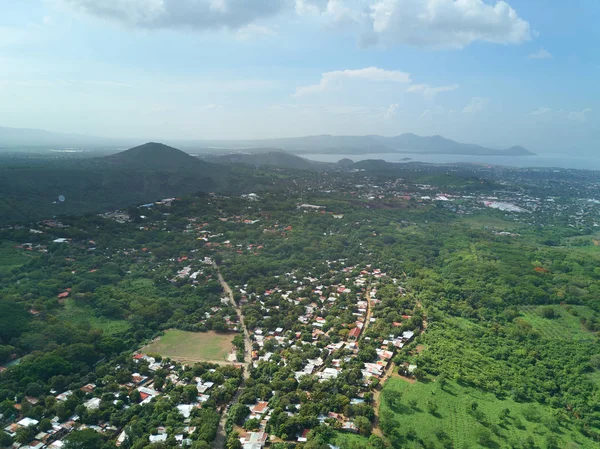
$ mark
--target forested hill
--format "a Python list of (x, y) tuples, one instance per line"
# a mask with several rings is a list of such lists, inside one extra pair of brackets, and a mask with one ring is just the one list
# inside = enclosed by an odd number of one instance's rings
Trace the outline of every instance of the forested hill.
[[(226, 166), (202, 161), (177, 149), (156, 143), (149, 143), (111, 156), (74, 161), (64, 160), (28, 160), (18, 166), (0, 167), (0, 219), (3, 223), (44, 218), (64, 214), (79, 214), (126, 207), (163, 198), (227, 188), (228, 185), (240, 185), (228, 182), (232, 171)], [(58, 202), (59, 195), (65, 196), (66, 201)]]
[(101, 162), (106, 163), (114, 167), (122, 169), (130, 169), (137, 170), (141, 169), (156, 170), (163, 170), (170, 169), (192, 171), (208, 174), (216, 169), (213, 165), (202, 161), (180, 150), (160, 143), (151, 142), (127, 150), (122, 152), (104, 157)]
[(330, 168), (334, 168), (335, 164), (324, 163), (310, 160), (278, 150), (268, 150), (268, 151), (257, 153), (251, 151), (247, 153), (238, 153), (221, 156), (215, 158), (215, 162), (230, 164), (240, 164), (247, 165), (258, 168), (266, 166), (300, 170), (320, 170)]

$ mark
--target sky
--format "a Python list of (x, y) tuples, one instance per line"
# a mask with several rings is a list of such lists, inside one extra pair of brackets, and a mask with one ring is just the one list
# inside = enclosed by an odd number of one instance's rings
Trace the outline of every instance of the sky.
[(600, 2), (594, 0), (203, 0), (0, 0), (0, 126), (39, 129), (106, 137), (152, 139), (243, 139), (328, 134), (347, 135), (415, 133), (421, 135), (440, 135), (460, 141), (502, 148), (520, 144), (537, 152), (597, 153), (600, 139), (600, 26)]

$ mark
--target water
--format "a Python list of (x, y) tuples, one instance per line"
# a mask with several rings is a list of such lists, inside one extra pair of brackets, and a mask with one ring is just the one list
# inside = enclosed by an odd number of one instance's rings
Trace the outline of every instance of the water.
[[(310, 160), (324, 162), (336, 162), (344, 158), (350, 159), (356, 162), (368, 159), (381, 159), (390, 162), (398, 162), (402, 163), (411, 162), (440, 163), (468, 163), (517, 167), (537, 167), (556, 168), (577, 169), (600, 170), (600, 157), (583, 157), (559, 155), (510, 156), (488, 156), (466, 155), (396, 153), (383, 153), (381, 154), (301, 154), (299, 155)], [(403, 158), (411, 158), (407, 161)]]

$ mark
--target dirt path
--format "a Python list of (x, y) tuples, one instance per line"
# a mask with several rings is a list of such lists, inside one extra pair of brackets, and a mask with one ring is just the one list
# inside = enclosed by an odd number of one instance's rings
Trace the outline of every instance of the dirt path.
[[(373, 434), (385, 438), (379, 426), (379, 413), (381, 392), (387, 380), (391, 377), (400, 378), (409, 383), (412, 384), (416, 383), (416, 379), (409, 377), (403, 376), (396, 372), (394, 372), (395, 364), (391, 362), (381, 379), (377, 389), (373, 392), (373, 404), (375, 415), (373, 426)], [(423, 323), (421, 333), (426, 331), (428, 324), (426, 316), (423, 316)], [(416, 300), (416, 304), (419, 309), (423, 310), (422, 303), (418, 300)], [(369, 299), (369, 310), (371, 309), (370, 304), (371, 304)], [(423, 349), (422, 345), (421, 348), (418, 352)]]
[[(427, 317), (424, 314), (423, 319), (423, 324), (421, 332), (422, 334), (427, 329), (428, 325)], [(424, 311), (422, 304), (420, 300), (416, 299), (416, 303), (417, 307), (423, 311)]]
[(362, 339), (365, 335), (370, 325), (370, 322), (372, 314), (372, 306), (370, 292), (370, 285), (367, 285), (365, 296), (366, 296), (367, 304), (367, 313), (364, 326), (361, 332), (361, 337)]
[(391, 362), (383, 375), (377, 388), (373, 394), (373, 405), (375, 416), (372, 433), (384, 439), (383, 433), (379, 427), (379, 416), (380, 400), (381, 392), (386, 382), (390, 377), (394, 375), (395, 364)]
[(221, 415), (218, 427), (217, 435), (213, 445), (214, 449), (224, 449), (226, 444), (226, 433), (225, 426), (227, 419), (229, 408), (238, 401), (238, 399), (244, 390), (245, 382), (249, 377), (249, 369), (252, 362), (251, 357), (252, 344), (249, 333), (245, 324), (241, 308), (237, 305), (234, 299), (232, 290), (223, 277), (216, 262), (213, 262), (213, 266), (217, 272), (218, 279), (232, 306), (235, 310), (244, 335), (244, 351), (243, 374), (243, 379), (241, 384), (236, 393)]

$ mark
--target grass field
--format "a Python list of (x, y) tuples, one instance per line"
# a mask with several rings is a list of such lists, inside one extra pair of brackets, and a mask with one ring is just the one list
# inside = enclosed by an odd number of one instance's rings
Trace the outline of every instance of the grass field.
[(190, 332), (172, 329), (165, 332), (165, 334), (150, 344), (140, 350), (145, 353), (157, 353), (165, 357), (184, 362), (213, 361), (226, 361), (227, 355), (232, 348), (232, 341), (235, 334), (221, 334), (214, 332)]
[(26, 263), (31, 255), (22, 249), (18, 249), (14, 248), (15, 242), (8, 242), (0, 242), (0, 274), (9, 272), (13, 269), (21, 266)]
[[(449, 382), (443, 391), (435, 381), (410, 384), (399, 378), (390, 378), (382, 391), (380, 410), (380, 424), (383, 429), (394, 429), (406, 438), (402, 448), (442, 447), (443, 433), (452, 441), (454, 448), (477, 448), (486, 447), (497, 448), (520, 447), (530, 437), (538, 448), (548, 447), (548, 438), (556, 438), (557, 448), (592, 448), (597, 446), (563, 422), (558, 422), (554, 416), (554, 410), (548, 406), (530, 403), (518, 403), (509, 399), (499, 400), (496, 396)], [(505, 408), (511, 413), (505, 423), (501, 424), (500, 415)], [(474, 400), (478, 404), (477, 409), (480, 413), (477, 418), (469, 411)], [(433, 403), (438, 407), (434, 414), (430, 413), (427, 402)], [(412, 434), (412, 438), (407, 438), (407, 434)], [(479, 443), (486, 440), (485, 446)]]
[(112, 335), (124, 332), (129, 328), (129, 323), (124, 320), (112, 320), (108, 318), (95, 316), (94, 309), (90, 306), (85, 306), (79, 305), (72, 299), (70, 298), (65, 301), (63, 310), (58, 314), (59, 318), (74, 324), (89, 324), (92, 328), (101, 329), (105, 335)]
[(584, 317), (592, 314), (592, 310), (585, 306), (569, 306), (576, 315), (568, 311), (564, 306), (554, 305), (553, 308), (558, 317), (550, 319), (542, 317), (541, 311), (545, 306), (524, 306), (520, 308), (524, 319), (532, 325), (544, 338), (551, 339), (570, 339), (578, 341), (594, 340), (593, 334), (585, 329), (580, 321), (580, 317)]
[(360, 435), (355, 434), (338, 432), (332, 444), (340, 448), (349, 449), (371, 449), (372, 447), (369, 443), (369, 439)]

